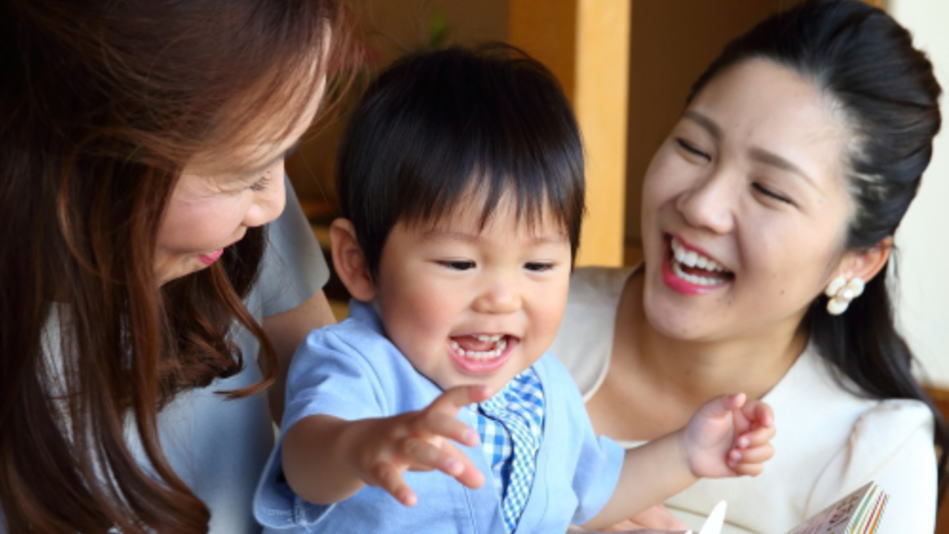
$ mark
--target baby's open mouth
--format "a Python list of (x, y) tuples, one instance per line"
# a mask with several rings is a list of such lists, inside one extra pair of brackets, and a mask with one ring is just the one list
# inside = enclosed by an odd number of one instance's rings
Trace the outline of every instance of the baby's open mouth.
[(472, 334), (474, 335), (452, 336), (449, 345), (452, 351), (458, 356), (466, 358), (479, 359), (490, 359), (499, 357), (505, 350), (508, 346), (509, 336), (504, 334)]

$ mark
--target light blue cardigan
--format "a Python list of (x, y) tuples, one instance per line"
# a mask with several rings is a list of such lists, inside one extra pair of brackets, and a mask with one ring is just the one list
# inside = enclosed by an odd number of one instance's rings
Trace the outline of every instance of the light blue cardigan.
[[(284, 431), (304, 417), (315, 414), (329, 414), (346, 419), (387, 416), (423, 408), (443, 391), (419, 373), (384, 335), (377, 315), (369, 305), (352, 301), (350, 319), (312, 332), (293, 358), (287, 384), (287, 404), (282, 427)], [(329, 506), (311, 504), (294, 495), (282, 476), (279, 444), (268, 460), (254, 499), (254, 517), (271, 532), (344, 533), (401, 533), (419, 531), (438, 533), (504, 533), (498, 496), (491, 484), (490, 468), (480, 448), (461, 447), (487, 479), (485, 486), (473, 491), (440, 472), (405, 472), (405, 479), (418, 495), (418, 505), (409, 509), (378, 488), (365, 487), (350, 498)], [(583, 524), (594, 516), (611, 497), (622, 466), (624, 451), (610, 439), (595, 436), (573, 379), (556, 359), (546, 354), (534, 366), (542, 382), (546, 401), (544, 431), (531, 493), (515, 532), (564, 532), (569, 524)], [(458, 418), (475, 429), (474, 411), (464, 408)]]

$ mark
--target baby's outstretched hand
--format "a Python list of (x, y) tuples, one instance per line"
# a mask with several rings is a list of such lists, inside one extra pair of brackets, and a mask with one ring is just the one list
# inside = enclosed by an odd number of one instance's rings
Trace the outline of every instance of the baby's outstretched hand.
[(760, 474), (764, 468), (764, 463), (774, 455), (771, 440), (775, 434), (773, 415), (770, 407), (761, 401), (747, 400), (745, 394), (739, 393), (715, 398), (703, 405), (693, 416), (682, 434), (688, 463), (693, 475), (701, 477), (723, 477)]
[(484, 478), (468, 458), (450, 440), (472, 447), (478, 443), (477, 433), (456, 418), (458, 411), (467, 404), (483, 401), (491, 395), (487, 386), (458, 386), (445, 391), (425, 409), (385, 418), (360, 420), (360, 434), (366, 438), (356, 441), (349, 454), (350, 460), (359, 477), (368, 485), (381, 487), (406, 506), (414, 506), (418, 498), (402, 477), (405, 470), (422, 471), (437, 469), (453, 477), (466, 486), (476, 488), (483, 484)]

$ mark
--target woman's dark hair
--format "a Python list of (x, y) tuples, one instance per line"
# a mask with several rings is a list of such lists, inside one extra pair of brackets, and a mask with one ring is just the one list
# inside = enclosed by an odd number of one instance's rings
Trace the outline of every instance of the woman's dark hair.
[(488, 220), (502, 194), (509, 191), (516, 196), (518, 215), (534, 221), (547, 205), (569, 233), (573, 253), (578, 242), (584, 203), (583, 155), (578, 127), (569, 105), (553, 75), (544, 66), (513, 47), (496, 44), (473, 50), (457, 48), (417, 53), (398, 60), (372, 83), (352, 116), (340, 148), (337, 170), (337, 187), (342, 216), (351, 221), (371, 272), (376, 275), (382, 249), (391, 228), (399, 221), (419, 223), (433, 222), (450, 213), (472, 193), (483, 196), (482, 225)]
[[(893, 235), (917, 191), (921, 177), (931, 158), (933, 138), (940, 129), (941, 119), (938, 101), (941, 91), (928, 58), (913, 46), (910, 33), (883, 11), (858, 0), (809, 0), (767, 19), (728, 44), (725, 49), (693, 85), (690, 100), (715, 76), (746, 59), (763, 58), (792, 69), (813, 82), (839, 104), (857, 141), (850, 152), (846, 177), (856, 211), (849, 224), (846, 247), (859, 250), (881, 245), (881, 241)], [(895, 327), (890, 297), (887, 290), (887, 267), (867, 283), (864, 294), (852, 302), (846, 313), (836, 316), (826, 313), (824, 295), (814, 300), (804, 319), (820, 354), (860, 389), (860, 394), (878, 398), (915, 398), (929, 405), (934, 417), (936, 442), (942, 450), (939, 461), (940, 499), (946, 490), (945, 470), (949, 443), (945, 421), (912, 374), (913, 353)]]
[[(202, 155), (285, 138), (329, 67), (325, 49), (340, 50), (345, 35), (341, 11), (334, 0), (133, 0), (114, 2), (71, 0), (5, 0), (0, 7), (0, 226), (0, 324), (0, 513), (9, 532), (104, 532), (114, 527), (123, 532), (207, 532), (209, 510), (172, 470), (160, 445), (156, 420), (159, 408), (179, 392), (237, 373), (245, 362), (228, 334), (236, 320), (261, 340), (263, 382), (228, 394), (235, 397), (257, 392), (272, 381), (276, 360), (272, 349), (241, 300), (253, 283), (264, 246), (262, 230), (253, 231), (211, 268), (162, 285), (155, 271), (155, 242), (161, 219), (183, 167)], [(141, 443), (145, 465), (130, 449), (127, 433)], [(288, 117), (285, 125), (274, 127), (272, 117)]]

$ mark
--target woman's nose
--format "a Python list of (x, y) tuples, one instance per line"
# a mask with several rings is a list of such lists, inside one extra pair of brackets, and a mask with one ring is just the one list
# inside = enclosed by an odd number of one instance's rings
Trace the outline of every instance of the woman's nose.
[(725, 173), (718, 171), (709, 176), (697, 181), (690, 187), (680, 192), (676, 200), (676, 207), (688, 224), (694, 227), (708, 230), (715, 233), (722, 234), (730, 232), (733, 228), (734, 222), (734, 204), (737, 200), (736, 186)]
[(252, 195), (251, 203), (248, 208), (244, 218), (244, 225), (248, 227), (254, 227), (266, 224), (277, 218), (282, 212), (285, 206), (286, 196), (284, 177), (284, 166), (282, 162), (270, 171), (270, 179), (264, 188), (257, 191), (251, 191)]

